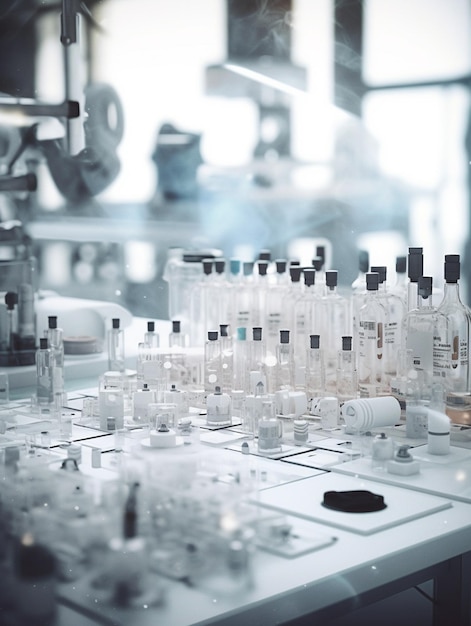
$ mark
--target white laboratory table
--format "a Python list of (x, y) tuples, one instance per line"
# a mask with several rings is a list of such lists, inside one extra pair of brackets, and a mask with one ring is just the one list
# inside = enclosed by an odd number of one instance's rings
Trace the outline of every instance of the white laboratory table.
[[(259, 549), (254, 552), (250, 585), (230, 593), (210, 591), (152, 575), (149, 584), (163, 589), (163, 601), (154, 606), (123, 608), (102, 600), (90, 586), (87, 577), (60, 585), (58, 626), (78, 626), (91, 623), (120, 626), (199, 626), (212, 624), (220, 626), (265, 626), (273, 624), (324, 625), (331, 619), (429, 580), (433, 580), (433, 626), (465, 626), (470, 624), (471, 550), (471, 450), (466, 446), (454, 449), (457, 458), (451, 463), (423, 461), (420, 476), (406, 478), (373, 472), (366, 459), (350, 456), (346, 462), (326, 463), (323, 457), (317, 467), (312, 455), (309, 462), (303, 464), (303, 455), (308, 455), (310, 450), (290, 448), (282, 459), (268, 459), (252, 455), (241, 455), (239, 438), (223, 437), (217, 443), (202, 443), (200, 452), (217, 467), (218, 460), (243, 456), (268, 478), (262, 483), (255, 504), (265, 510), (285, 514), (297, 536), (319, 540), (319, 548), (291, 559)], [(388, 508), (374, 513), (353, 514), (335, 513), (320, 506), (324, 491), (330, 490), (365, 489), (384, 495)], [(88, 448), (99, 447), (103, 452), (103, 475), (113, 471), (107, 464), (107, 454), (113, 454), (113, 436), (79, 424), (74, 424), (72, 439), (84, 443), (84, 467)], [(90, 371), (91, 379), (69, 380), (69, 387), (79, 391), (69, 394), (69, 412), (80, 409), (80, 398), (96, 389), (96, 372)], [(330, 441), (328, 434), (316, 433), (310, 447), (311, 454), (316, 441)], [(27, 396), (27, 388), (22, 383), (12, 397)], [(352, 515), (376, 520), (364, 525), (360, 517), (354, 520)], [(225, 431), (237, 433), (237, 428)]]

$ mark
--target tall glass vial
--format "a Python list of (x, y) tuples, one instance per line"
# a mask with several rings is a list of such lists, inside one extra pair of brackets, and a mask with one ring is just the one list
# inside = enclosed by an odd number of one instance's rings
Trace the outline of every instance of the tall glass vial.
[(339, 402), (344, 402), (358, 397), (358, 381), (356, 365), (356, 356), (352, 348), (352, 336), (342, 336), (342, 346), (337, 355), (336, 385)]
[(295, 377), (295, 367), (293, 347), (290, 341), (290, 330), (280, 330), (280, 340), (276, 350), (275, 381), (275, 389), (272, 389), (271, 392), (277, 391), (283, 389), (294, 389)]
[(460, 275), (460, 256), (456, 254), (445, 255), (444, 270), (445, 281), (443, 298), (437, 309), (439, 314), (434, 346), (434, 361), (435, 373), (444, 385), (447, 403), (453, 406), (457, 404), (457, 398), (470, 391), (470, 367), (469, 362), (471, 315), (471, 311), (461, 300), (459, 283)]
[(204, 352), (204, 384), (205, 392), (209, 393), (213, 392), (216, 386), (221, 384), (222, 377), (221, 374), (221, 348), (218, 331), (208, 331)]
[(124, 372), (125, 368), (125, 353), (124, 330), (120, 328), (120, 318), (112, 318), (112, 327), (108, 331), (107, 337), (108, 353), (108, 371), (115, 371)]
[(63, 330), (57, 326), (57, 316), (48, 316), (48, 329), (44, 332), (45, 336), (48, 340), (48, 345), (54, 353), (55, 362), (53, 376), (54, 392), (59, 394), (64, 392), (64, 355)]
[(39, 405), (51, 405), (54, 401), (54, 378), (55, 356), (54, 351), (49, 347), (47, 338), (40, 338), (40, 344), (39, 348), (36, 352), (36, 369), (37, 381), (36, 388), (37, 400)]
[(383, 368), (382, 362), (383, 356), (383, 345), (384, 329), (387, 322), (387, 316), (386, 311), (378, 296), (379, 277), (378, 273), (366, 273), (366, 291), (365, 300), (358, 312), (357, 325), (355, 332), (357, 336), (358, 354), (358, 377), (360, 397), (376, 397), (381, 391)]
[(326, 392), (325, 383), (325, 370), (324, 353), (320, 346), (320, 334), (314, 334), (310, 336), (310, 341), (306, 356), (305, 384), (305, 388), (308, 400), (308, 405), (311, 405), (313, 399), (324, 396)]
[(434, 374), (434, 345), (439, 315), (436, 308), (432, 304), (432, 277), (420, 277), (417, 282), (418, 288), (418, 307), (409, 311), (405, 316), (403, 329), (406, 349), (411, 351), (412, 367), (417, 371), (417, 383), (420, 389), (420, 400), (429, 401), (430, 397)]

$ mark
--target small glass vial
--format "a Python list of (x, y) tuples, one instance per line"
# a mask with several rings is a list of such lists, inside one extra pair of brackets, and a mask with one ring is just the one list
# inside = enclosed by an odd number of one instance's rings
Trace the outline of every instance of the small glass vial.
[(211, 393), (217, 384), (220, 388), (222, 383), (221, 378), (221, 346), (218, 337), (219, 336), (218, 331), (208, 331), (208, 338), (205, 345), (204, 356), (204, 381), (205, 391)]
[(216, 386), (213, 393), (208, 394), (207, 401), (207, 424), (213, 426), (227, 426), (232, 425), (231, 398), (228, 394), (222, 392), (220, 386)]
[(342, 349), (338, 351), (338, 360), (336, 378), (337, 396), (340, 403), (352, 399), (357, 398), (358, 394), (358, 383), (356, 365), (356, 357), (355, 353), (352, 349), (352, 336), (342, 336)]
[(115, 371), (124, 372), (125, 368), (124, 332), (120, 327), (120, 318), (112, 318), (112, 328), (108, 330), (108, 369), (111, 371)]
[(64, 389), (64, 355), (63, 330), (57, 326), (57, 316), (48, 316), (48, 328), (43, 335), (48, 339), (49, 346), (54, 353), (55, 361), (53, 376), (54, 391), (57, 393), (62, 393)]
[(305, 375), (305, 387), (308, 398), (308, 404), (311, 410), (316, 403), (318, 398), (324, 396), (326, 392), (325, 385), (325, 374), (324, 355), (320, 345), (320, 335), (314, 334), (310, 336), (310, 346), (307, 351)]
[(160, 339), (159, 335), (155, 330), (155, 321), (147, 321), (147, 330), (144, 335), (144, 342), (145, 346), (151, 349), (154, 348), (159, 348), (160, 344)]
[(54, 401), (54, 373), (55, 359), (53, 350), (49, 346), (47, 338), (40, 338), (40, 346), (36, 353), (37, 393), (37, 400), (39, 405), (51, 405)]
[(181, 332), (181, 324), (180, 320), (172, 320), (172, 330), (169, 336), (169, 348), (186, 348), (186, 335)]

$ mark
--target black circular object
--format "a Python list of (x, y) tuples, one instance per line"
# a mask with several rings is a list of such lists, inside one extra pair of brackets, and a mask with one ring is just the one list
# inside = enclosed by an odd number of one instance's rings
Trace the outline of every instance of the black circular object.
[(387, 508), (383, 496), (371, 492), (366, 490), (352, 490), (348, 491), (328, 491), (324, 493), (324, 498), (322, 504), (324, 507), (335, 510), (352, 513), (362, 513), (378, 511)]

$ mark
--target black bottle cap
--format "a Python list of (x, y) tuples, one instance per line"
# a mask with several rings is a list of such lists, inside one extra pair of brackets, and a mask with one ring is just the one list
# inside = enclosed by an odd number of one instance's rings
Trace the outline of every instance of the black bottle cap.
[(49, 316), (48, 319), (48, 328), (51, 329), (57, 329), (57, 316)]
[(445, 255), (444, 270), (444, 278), (447, 283), (456, 283), (460, 278), (460, 255), (456, 254), (451, 254), (449, 255)]
[(416, 248), (412, 247), (409, 248), (408, 261), (408, 277), (411, 282), (418, 282), (419, 278), (423, 275), (423, 248)]
[(352, 337), (350, 336), (343, 336), (342, 339), (342, 350), (347, 351), (351, 351), (352, 349)]
[(118, 318), (113, 318), (112, 321), (112, 328), (115, 329), (119, 329), (120, 327), (120, 319)]
[(371, 266), (371, 272), (373, 272), (378, 273), (379, 277), (379, 283), (383, 283), (386, 281), (387, 271), (387, 267), (385, 266)]
[(286, 272), (287, 265), (287, 261), (284, 259), (277, 259), (275, 262), (276, 267), (276, 271), (279, 275)]
[(301, 271), (303, 271), (304, 280), (304, 284), (307, 286), (313, 286), (315, 283), (315, 278), (316, 270), (313, 268), (305, 268)]
[(280, 343), (283, 344), (289, 344), (289, 339), (290, 331), (288, 330), (280, 330)]
[(375, 272), (371, 272), (366, 274), (366, 289), (369, 290), (378, 290), (379, 282), (379, 274)]
[(40, 350), (41, 348), (43, 350), (48, 349), (48, 339), (46, 338), (40, 338)]
[(396, 273), (402, 274), (406, 273), (407, 267), (407, 257), (405, 256), (397, 256), (396, 259), (396, 263), (395, 270), (396, 268)]
[(219, 328), (220, 336), (223, 337), (228, 337), (229, 335), (228, 331), (229, 325), (227, 324), (220, 324)]
[(301, 273), (302, 269), (300, 266), (293, 266), (291, 265), (289, 270), (291, 281), (292, 283), (300, 282)]
[(294, 260), (290, 260), (290, 266), (300, 266), (300, 261), (295, 259)]
[(155, 322), (153, 321), (148, 321), (147, 324), (147, 331), (150, 332), (154, 332), (155, 330)]
[(252, 330), (252, 336), (254, 341), (261, 341), (262, 339), (262, 327), (253, 327)]
[(225, 267), (226, 263), (225, 259), (219, 258), (214, 261), (214, 265), (216, 273), (219, 274), (223, 274), (225, 270)]
[(323, 267), (324, 263), (324, 259), (322, 257), (318, 256), (312, 259), (312, 265), (316, 271), (321, 271)]
[(262, 261), (258, 261), (257, 264), (258, 274), (262, 276), (265, 276), (267, 273), (268, 266), (268, 262), (264, 260), (260, 260)]
[(181, 324), (180, 320), (173, 320), (172, 323), (172, 332), (175, 333), (180, 333), (181, 331)]
[(208, 331), (208, 339), (209, 341), (213, 341), (218, 340), (218, 331), (214, 331)]
[(213, 262), (215, 262), (211, 259), (204, 259), (202, 262), (203, 269), (204, 275), (208, 275), (212, 274), (213, 268)]
[(432, 293), (432, 285), (433, 281), (431, 276), (421, 276), (418, 280), (418, 294), (424, 299), (430, 297)]
[(337, 270), (329, 270), (327, 271), (326, 272), (326, 284), (327, 286), (332, 288), (337, 286), (338, 280), (338, 274)]
[(5, 304), (7, 305), (7, 309), (9, 310), (13, 310), (15, 305), (18, 303), (18, 294), (15, 292), (7, 292), (5, 295)]
[(270, 250), (266, 249), (264, 249), (259, 252), (259, 257), (258, 255), (259, 260), (268, 261), (268, 262), (271, 261), (271, 254)]
[(359, 271), (366, 274), (368, 272), (369, 268), (369, 252), (366, 250), (360, 250), (359, 253)]
[(323, 245), (317, 245), (316, 248), (316, 256), (322, 258), (324, 264), (325, 262), (325, 246)]
[(311, 349), (319, 349), (320, 345), (320, 335), (318, 334), (314, 334), (310, 335), (310, 345)]

